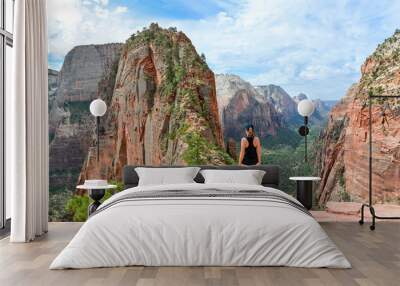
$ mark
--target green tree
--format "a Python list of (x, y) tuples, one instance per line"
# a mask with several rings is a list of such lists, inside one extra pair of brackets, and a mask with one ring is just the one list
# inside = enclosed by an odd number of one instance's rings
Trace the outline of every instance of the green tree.
[(232, 158), (222, 149), (206, 140), (203, 136), (196, 132), (189, 132), (184, 135), (184, 141), (188, 146), (186, 150), (184, 151), (183, 156), (184, 161), (189, 165), (205, 165), (212, 161), (213, 161), (213, 157), (217, 157), (223, 160), (223, 163), (228, 164), (233, 164), (234, 162)]

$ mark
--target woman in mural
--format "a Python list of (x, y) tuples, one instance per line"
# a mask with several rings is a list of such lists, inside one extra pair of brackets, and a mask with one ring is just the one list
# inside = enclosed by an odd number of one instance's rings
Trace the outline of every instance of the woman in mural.
[(255, 135), (254, 126), (250, 124), (250, 125), (246, 126), (246, 137), (241, 138), (241, 147), (239, 159), (239, 165), (260, 165), (261, 163), (261, 150), (262, 152), (261, 144), (259, 138)]

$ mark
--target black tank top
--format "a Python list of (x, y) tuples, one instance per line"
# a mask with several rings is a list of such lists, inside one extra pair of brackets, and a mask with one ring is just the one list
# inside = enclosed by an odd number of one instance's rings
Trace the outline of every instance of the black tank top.
[(246, 137), (246, 139), (248, 142), (248, 146), (249, 147), (245, 148), (245, 152), (242, 163), (245, 165), (256, 165), (258, 162), (258, 157), (256, 148), (253, 143), (254, 139), (254, 137)]

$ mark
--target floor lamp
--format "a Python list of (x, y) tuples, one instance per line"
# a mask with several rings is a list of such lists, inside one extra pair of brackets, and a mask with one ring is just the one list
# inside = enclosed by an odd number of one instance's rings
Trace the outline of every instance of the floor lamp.
[(311, 100), (305, 99), (298, 103), (298, 113), (302, 116), (304, 117), (304, 125), (299, 128), (299, 134), (304, 137), (305, 143), (305, 152), (304, 159), (306, 163), (308, 162), (307, 149), (307, 135), (309, 134), (308, 121), (309, 116), (311, 116), (315, 109), (314, 103)]
[(370, 227), (371, 230), (375, 230), (375, 222), (376, 218), (381, 219), (387, 219), (391, 220), (396, 219), (400, 219), (400, 217), (384, 217), (376, 215), (375, 209), (374, 209), (372, 201), (372, 99), (376, 98), (379, 99), (388, 100), (386, 99), (400, 98), (400, 95), (394, 96), (375, 95), (370, 91), (368, 95), (369, 113), (369, 197), (368, 204), (363, 204), (361, 207), (361, 219), (358, 221), (361, 226), (364, 222), (364, 210), (366, 206), (368, 208), (372, 216), (372, 224)]
[(105, 102), (103, 100), (99, 99), (96, 99), (92, 101), (90, 105), (90, 111), (92, 115), (96, 117), (96, 132), (97, 138), (96, 142), (97, 152), (96, 151), (97, 157), (97, 161), (99, 161), (99, 133), (100, 117), (101, 117), (105, 114), (107, 110), (107, 106)]

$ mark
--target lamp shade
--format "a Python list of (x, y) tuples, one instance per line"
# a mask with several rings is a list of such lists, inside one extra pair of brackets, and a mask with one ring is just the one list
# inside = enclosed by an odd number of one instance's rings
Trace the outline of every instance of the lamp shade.
[(315, 107), (312, 101), (308, 99), (304, 99), (298, 103), (298, 113), (302, 116), (307, 117), (305, 116), (310, 116), (314, 111)]
[(90, 105), (90, 111), (93, 116), (100, 117), (104, 115), (107, 110), (107, 106), (106, 104), (103, 100), (99, 99), (96, 99), (92, 101)]

